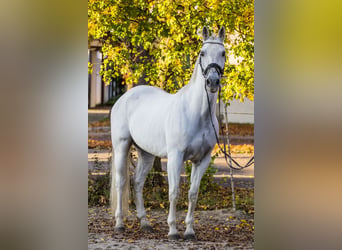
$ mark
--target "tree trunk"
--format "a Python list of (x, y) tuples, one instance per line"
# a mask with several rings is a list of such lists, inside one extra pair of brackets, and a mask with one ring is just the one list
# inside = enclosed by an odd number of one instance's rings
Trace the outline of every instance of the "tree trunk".
[(162, 175), (162, 169), (161, 162), (161, 158), (157, 157), (156, 156), (153, 165), (153, 176), (152, 183), (155, 185), (162, 186), (163, 184), (164, 179)]

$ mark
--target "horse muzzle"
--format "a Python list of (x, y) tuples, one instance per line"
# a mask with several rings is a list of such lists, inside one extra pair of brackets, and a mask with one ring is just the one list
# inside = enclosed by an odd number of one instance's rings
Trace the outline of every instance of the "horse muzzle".
[(220, 84), (220, 79), (216, 77), (209, 77), (205, 80), (206, 88), (206, 89), (210, 91), (211, 93), (215, 93), (219, 90)]

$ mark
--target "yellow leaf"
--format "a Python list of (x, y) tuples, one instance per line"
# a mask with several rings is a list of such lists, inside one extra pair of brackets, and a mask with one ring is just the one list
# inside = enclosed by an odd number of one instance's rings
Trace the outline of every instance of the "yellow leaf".
[(160, 207), (163, 208), (164, 208), (164, 206), (161, 202), (160, 204)]

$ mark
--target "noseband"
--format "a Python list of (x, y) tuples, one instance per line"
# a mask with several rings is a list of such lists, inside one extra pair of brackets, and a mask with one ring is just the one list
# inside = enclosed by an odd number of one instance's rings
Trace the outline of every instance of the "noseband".
[[(214, 68), (220, 77), (220, 78), (222, 77), (224, 72), (224, 68), (222, 68), (216, 63), (210, 63), (204, 70), (203, 68), (201, 58), (203, 56), (200, 56), (199, 61), (200, 66), (202, 71), (202, 73), (205, 79), (209, 78), (208, 77), (208, 73), (211, 68)], [(214, 44), (218, 44), (224, 46), (222, 43), (211, 41), (207, 41), (202, 44), (209, 44), (207, 43)]]

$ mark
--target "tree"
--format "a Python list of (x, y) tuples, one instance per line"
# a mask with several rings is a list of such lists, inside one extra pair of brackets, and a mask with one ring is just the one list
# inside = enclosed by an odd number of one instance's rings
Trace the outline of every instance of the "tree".
[(254, 0), (191, 0), (187, 1), (175, 0), (88, 0), (88, 40), (99, 39), (103, 42), (102, 51), (105, 57), (102, 73), (105, 80), (109, 80), (113, 76), (122, 76), (126, 84), (131, 85), (142, 82), (157, 86), (171, 93), (175, 92), (189, 81), (199, 51), (202, 45), (199, 31), (205, 25), (216, 32), (220, 26), (225, 26), (229, 35), (225, 41), (229, 52), (239, 59), (239, 63), (235, 65), (227, 61), (225, 69), (225, 77), (223, 81), (222, 98), (226, 103), (234, 97), (241, 100), (245, 97), (254, 99)]

